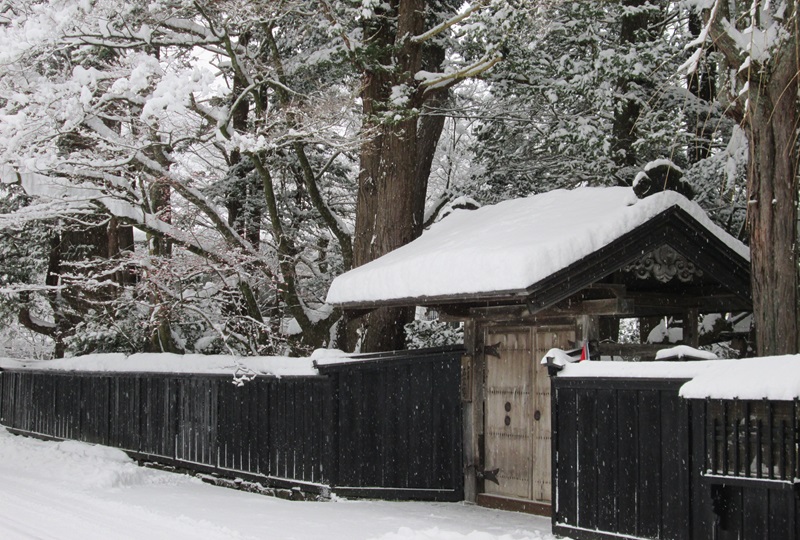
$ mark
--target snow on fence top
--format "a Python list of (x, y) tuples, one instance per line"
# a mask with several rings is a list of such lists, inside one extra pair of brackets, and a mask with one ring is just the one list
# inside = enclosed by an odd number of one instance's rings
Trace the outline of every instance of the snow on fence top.
[(703, 360), (686, 362), (664, 361), (630, 362), (626, 361), (588, 361), (565, 364), (563, 371), (558, 373), (558, 378), (636, 378), (659, 379), (692, 379), (705, 373), (731, 364), (734, 360)]
[(680, 362), (627, 362), (593, 361), (566, 364), (557, 377), (576, 378), (598, 377), (602, 378), (691, 379), (680, 388), (680, 396), (689, 399), (728, 399), (755, 400), (768, 399), (778, 401), (800, 399), (800, 354), (735, 360), (711, 360)]
[(498, 291), (519, 291), (578, 261), (672, 207), (680, 207), (734, 251), (749, 260), (748, 248), (714, 224), (699, 206), (676, 192), (666, 191), (639, 200), (630, 187), (592, 188), (584, 187), (571, 190), (557, 190), (524, 198), (506, 201), (476, 210), (459, 210), (433, 226), (418, 239), (374, 261), (337, 277), (329, 290), (327, 301), (334, 305), (429, 297), (440, 297)]
[(309, 358), (271, 357), (241, 357), (229, 355), (207, 355), (191, 354), (181, 355), (165, 353), (146, 353), (129, 355), (114, 353), (112, 354), (92, 354), (78, 357), (49, 360), (24, 360), (5, 358), (0, 358), (0, 369), (23, 369), (57, 371), (84, 372), (170, 373), (187, 374), (224, 374), (288, 376), (314, 376), (319, 374), (312, 364), (314, 355)]
[(755, 400), (766, 399), (782, 401), (800, 398), (800, 354), (735, 360), (718, 365), (713, 369), (699, 375), (681, 387), (680, 393), (681, 397), (692, 399), (701, 399), (705, 398)]

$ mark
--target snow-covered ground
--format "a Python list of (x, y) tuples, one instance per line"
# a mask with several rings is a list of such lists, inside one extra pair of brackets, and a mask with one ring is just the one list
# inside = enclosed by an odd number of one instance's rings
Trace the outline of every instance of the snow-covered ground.
[(12, 435), (0, 426), (0, 539), (116, 540), (133, 539), (203, 540), (207, 539), (334, 540), (509, 540), (552, 539), (549, 519), (509, 512), (496, 511), (462, 504), (366, 501), (294, 502), (212, 486), (187, 476), (139, 467), (119, 450), (75, 442), (46, 442)]

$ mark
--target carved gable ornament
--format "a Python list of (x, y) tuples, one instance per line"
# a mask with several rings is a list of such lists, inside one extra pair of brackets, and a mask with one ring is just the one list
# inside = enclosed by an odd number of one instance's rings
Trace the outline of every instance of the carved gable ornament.
[(695, 264), (688, 260), (669, 246), (664, 245), (648, 253), (632, 264), (623, 269), (627, 272), (631, 272), (639, 279), (653, 278), (662, 283), (666, 283), (675, 278), (685, 283), (691, 282), (695, 276), (699, 277), (703, 276), (703, 271), (695, 266)]

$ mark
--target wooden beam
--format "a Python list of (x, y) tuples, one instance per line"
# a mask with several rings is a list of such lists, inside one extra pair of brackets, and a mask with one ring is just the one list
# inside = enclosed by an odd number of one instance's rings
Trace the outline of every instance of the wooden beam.
[(697, 348), (699, 345), (699, 332), (698, 328), (699, 316), (698, 308), (690, 308), (683, 314), (683, 321), (682, 325), (683, 329), (683, 339), (684, 343), (692, 347)]
[[(469, 310), (469, 317), (485, 321), (507, 321), (520, 320), (535, 321), (555, 318), (574, 317), (584, 315), (610, 315), (623, 316), (634, 315), (634, 304), (630, 300), (621, 298), (610, 298), (608, 299), (587, 300), (567, 302), (531, 313), (528, 306), (522, 304), (480, 307), (476, 307)], [(451, 317), (453, 312), (448, 309), (447, 318)]]
[(574, 316), (587, 315), (626, 316), (633, 315), (635, 310), (633, 301), (625, 298), (611, 298), (607, 299), (585, 300), (578, 302), (572, 302), (566, 305), (562, 303), (534, 313), (537, 315), (576, 315)]
[(637, 311), (644, 311), (649, 312), (661, 310), (663, 314), (673, 313), (677, 310), (683, 311), (694, 308), (703, 313), (737, 311), (748, 311), (752, 308), (749, 303), (744, 301), (738, 296), (731, 294), (716, 294), (700, 296), (679, 296), (671, 294), (651, 293), (631, 293), (630, 298), (635, 304)]
[(619, 298), (625, 298), (627, 295), (627, 289), (626, 285), (622, 284), (610, 283), (594, 283), (588, 287), (584, 290), (590, 290), (609, 291), (614, 297)]
[(607, 343), (599, 342), (598, 349), (602, 356), (655, 356), (658, 351), (675, 346), (675, 344), (655, 344), (619, 343)]
[(479, 441), (477, 422), (481, 421), (477, 414), (477, 410), (483, 407), (482, 401), (475, 402), (476, 396), (483, 400), (480, 390), (483, 382), (475, 376), (478, 371), (475, 356), (478, 338), (477, 329), (474, 321), (466, 321), (464, 325), (464, 342), (467, 354), (462, 358), (462, 368), (467, 367), (470, 371), (470, 381), (462, 381), (462, 385), (466, 382), (470, 385), (469, 390), (471, 400), (462, 402), (462, 416), (463, 420), (462, 431), (464, 483), (464, 497), (466, 501), (475, 502), (478, 494), (478, 484), (476, 472), (480, 454)]

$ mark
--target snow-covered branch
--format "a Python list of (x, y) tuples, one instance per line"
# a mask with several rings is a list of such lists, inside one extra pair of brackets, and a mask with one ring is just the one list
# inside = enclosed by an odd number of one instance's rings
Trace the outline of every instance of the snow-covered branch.
[(501, 53), (494, 53), (485, 56), (473, 63), (448, 73), (433, 73), (422, 71), (418, 72), (414, 77), (418, 80), (425, 93), (444, 90), (452, 86), (465, 79), (476, 77), (490, 69), (504, 59)]
[(422, 34), (412, 37), (410, 41), (417, 43), (421, 43), (429, 40), (444, 32), (468, 18), (474, 13), (489, 5), (490, 0), (481, 0), (468, 7), (455, 16), (435, 26)]

